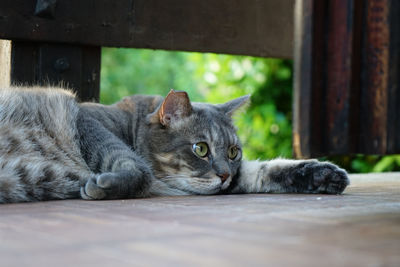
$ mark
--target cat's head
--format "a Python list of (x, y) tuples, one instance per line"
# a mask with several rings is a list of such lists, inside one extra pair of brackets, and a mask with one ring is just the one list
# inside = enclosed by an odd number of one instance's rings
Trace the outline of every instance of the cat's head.
[(193, 194), (214, 194), (228, 188), (237, 173), (240, 166), (242, 155), (241, 145), (232, 122), (232, 115), (238, 109), (249, 102), (249, 96), (244, 96), (225, 103), (216, 105), (190, 102), (187, 92), (171, 90), (167, 96), (156, 110), (146, 118), (150, 126), (149, 143), (152, 151), (151, 159), (155, 175), (171, 187), (183, 192)]

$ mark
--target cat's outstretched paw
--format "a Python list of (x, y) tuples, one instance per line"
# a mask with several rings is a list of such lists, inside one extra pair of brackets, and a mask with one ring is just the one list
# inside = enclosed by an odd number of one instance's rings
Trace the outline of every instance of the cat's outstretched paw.
[(237, 185), (233, 188), (231, 192), (236, 193), (312, 193), (335, 194), (341, 194), (350, 182), (346, 171), (331, 163), (327, 162), (320, 162), (314, 159), (308, 160), (292, 160), (280, 158), (263, 162), (255, 161), (244, 161), (241, 166), (240, 175), (237, 180)]
[(297, 192), (304, 193), (314, 193), (337, 194), (341, 194), (350, 182), (346, 171), (331, 163), (327, 162), (307, 161), (297, 167), (293, 171), (292, 175), (293, 179), (286, 180), (287, 186), (292, 186)]

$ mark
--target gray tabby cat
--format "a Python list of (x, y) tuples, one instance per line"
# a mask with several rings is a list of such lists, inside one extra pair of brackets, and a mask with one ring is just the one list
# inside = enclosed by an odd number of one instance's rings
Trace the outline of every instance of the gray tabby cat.
[(89, 103), (78, 104), (70, 91), (54, 88), (8, 88), (0, 91), (0, 203), (79, 198), (94, 200), (176, 195), (246, 193), (320, 193), (341, 194), (349, 182), (346, 172), (335, 165), (314, 160), (293, 160), (277, 159), (269, 161), (242, 161), (241, 145), (231, 119), (233, 113), (250, 100), (248, 95), (220, 105), (191, 103), (186, 92), (171, 91), (165, 99), (159, 96), (130, 96), (111, 106)]

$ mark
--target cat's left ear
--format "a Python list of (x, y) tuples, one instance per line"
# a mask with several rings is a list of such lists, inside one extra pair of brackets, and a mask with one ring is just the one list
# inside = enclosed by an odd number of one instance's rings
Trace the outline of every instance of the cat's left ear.
[(250, 95), (247, 95), (240, 97), (230, 101), (226, 103), (217, 105), (218, 108), (227, 115), (230, 116), (232, 116), (236, 111), (242, 107), (247, 105), (250, 104)]
[(188, 95), (185, 91), (175, 91), (172, 88), (158, 109), (154, 113), (150, 115), (149, 122), (158, 122), (165, 126), (169, 126), (178, 121), (188, 116), (192, 113), (192, 107)]

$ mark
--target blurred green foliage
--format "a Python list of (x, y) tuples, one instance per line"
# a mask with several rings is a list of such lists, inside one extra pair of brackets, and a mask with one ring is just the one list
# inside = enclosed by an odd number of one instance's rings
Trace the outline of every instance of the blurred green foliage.
[[(188, 92), (192, 101), (215, 103), (222, 103), (246, 94), (251, 94), (251, 106), (235, 116), (235, 122), (238, 128), (238, 133), (242, 141), (245, 158), (250, 159), (265, 159), (277, 157), (292, 157), (291, 141), (292, 77), (292, 64), (290, 60), (260, 58), (204, 53), (172, 52), (157, 50), (104, 48), (102, 52), (101, 91), (100, 99), (102, 103), (108, 104), (118, 101), (124, 96), (134, 94), (157, 94), (165, 96), (171, 88)], [(347, 156), (325, 158), (337, 163), (352, 172), (391, 171), (400, 169), (400, 155), (380, 157), (374, 156), (353, 155)]]

